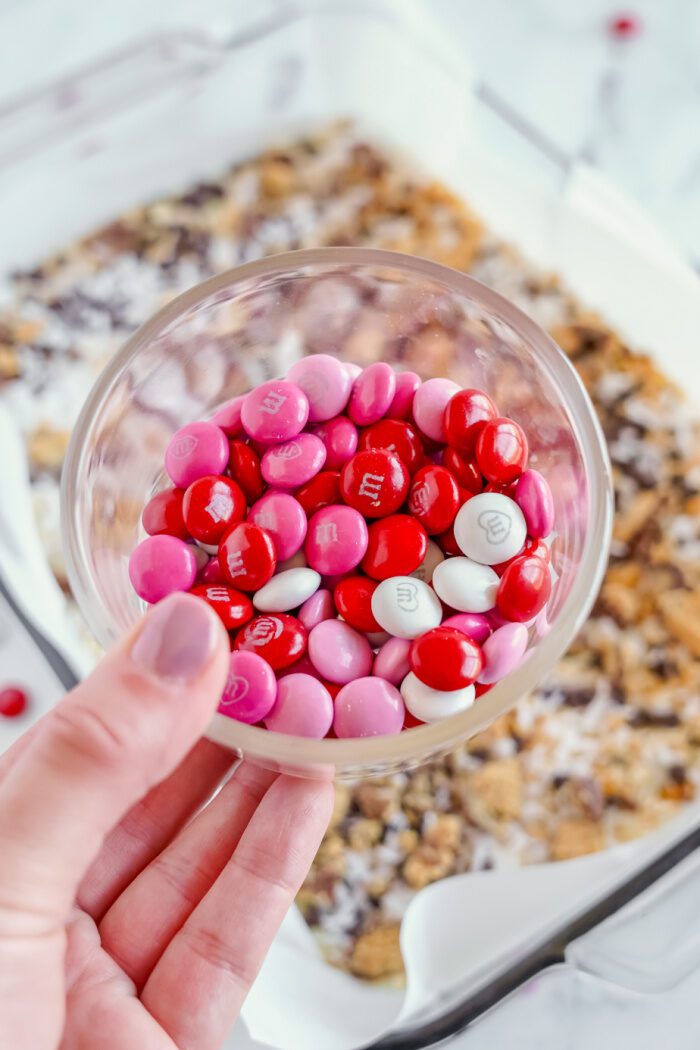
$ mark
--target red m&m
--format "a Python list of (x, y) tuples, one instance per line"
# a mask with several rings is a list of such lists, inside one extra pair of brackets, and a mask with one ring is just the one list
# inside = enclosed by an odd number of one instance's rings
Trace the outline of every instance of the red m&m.
[(277, 560), (274, 543), (270, 534), (259, 526), (248, 521), (239, 523), (229, 530), (223, 538), (218, 551), (219, 564), (224, 578), (235, 587), (244, 591), (255, 591), (263, 587), (272, 576), (276, 568)]
[(411, 669), (422, 682), (431, 688), (443, 691), (457, 690), (473, 683), (478, 677), (483, 665), (483, 660), (480, 646), (460, 630), (454, 627), (440, 626), (415, 639), (412, 644), (409, 658)]
[(216, 544), (231, 525), (242, 520), (246, 512), (246, 501), (242, 490), (236, 482), (229, 478), (221, 476), (205, 476), (192, 483), (185, 492), (183, 503), (184, 520), (189, 533), (194, 539), (209, 545)]
[(234, 649), (254, 652), (265, 659), (274, 670), (281, 670), (290, 666), (303, 656), (307, 643), (307, 632), (299, 620), (293, 616), (283, 613), (258, 615), (239, 631), (234, 642)]
[(408, 472), (397, 454), (383, 449), (369, 449), (358, 453), (348, 461), (341, 472), (340, 487), (342, 497), (346, 503), (368, 518), (380, 518), (394, 513), (403, 503), (409, 487), (409, 477)]

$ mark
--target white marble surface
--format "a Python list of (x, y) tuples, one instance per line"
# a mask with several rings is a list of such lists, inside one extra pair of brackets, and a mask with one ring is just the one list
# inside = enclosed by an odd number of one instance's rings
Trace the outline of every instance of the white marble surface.
[[(700, 265), (700, 3), (696, 0), (586, 0), (422, 0), (462, 46), (466, 59), (495, 90), (567, 155), (596, 164), (648, 210), (699, 267)], [(124, 0), (0, 0), (0, 103), (65, 74), (87, 62), (167, 26), (196, 26), (222, 32), (238, 21), (284, 6), (285, 0), (259, 0), (255, 5), (239, 0)], [(610, 18), (626, 10), (639, 18), (640, 31), (633, 39), (616, 40), (607, 29)]]

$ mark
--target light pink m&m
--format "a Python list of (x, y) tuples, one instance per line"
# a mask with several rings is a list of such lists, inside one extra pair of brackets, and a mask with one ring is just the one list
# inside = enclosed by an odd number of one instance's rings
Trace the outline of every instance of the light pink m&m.
[(301, 432), (306, 424), (309, 416), (309, 402), (301, 388), (295, 384), (284, 380), (273, 380), (262, 384), (246, 395), (241, 411), (241, 422), (246, 433), (256, 441), (266, 444), (289, 440)]
[(165, 534), (147, 537), (133, 551), (129, 560), (129, 578), (136, 593), (146, 602), (155, 603), (175, 591), (188, 591), (194, 584), (198, 569), (194, 548), (178, 538)]
[(340, 468), (353, 456), (357, 449), (359, 437), (357, 427), (345, 416), (339, 416), (319, 425), (314, 431), (315, 435), (322, 440), (326, 448), (325, 468), (329, 470), (335, 470)]
[(269, 491), (249, 509), (248, 520), (264, 529), (272, 536), (278, 561), (284, 561), (296, 554), (303, 544), (307, 530), (307, 518), (302, 506), (293, 496), (283, 492)]
[(327, 688), (317, 679), (307, 674), (299, 673), (291, 673), (279, 679), (277, 686), (277, 700), (265, 720), (266, 729), (286, 734), (317, 739), (321, 739), (329, 732), (333, 719), (333, 702)]
[(309, 632), (320, 623), (335, 616), (335, 606), (332, 592), (327, 589), (320, 589), (308, 598), (299, 609), (298, 618)]
[(319, 624), (310, 632), (308, 640), (308, 652), (309, 658), (320, 674), (331, 682), (346, 684), (356, 678), (370, 675), (373, 657), (371, 648), (366, 638), (341, 620), (329, 619)]
[(390, 365), (384, 362), (376, 362), (365, 369), (354, 382), (348, 408), (348, 414), (351, 420), (361, 426), (370, 425), (384, 416), (393, 400), (396, 387), (396, 375)]
[(288, 374), (287, 379), (302, 389), (309, 401), (309, 414), (308, 418), (310, 422), (320, 422), (338, 415), (346, 408), (353, 381), (344, 364), (329, 354), (317, 354), (302, 358), (293, 365)]
[(517, 482), (515, 490), (515, 499), (523, 514), (529, 535), (535, 538), (545, 538), (552, 532), (554, 525), (554, 502), (551, 489), (546, 479), (537, 470), (527, 469), (521, 475)]
[(334, 706), (335, 710), (333, 725), (337, 738), (354, 738), (396, 734), (404, 727), (405, 709), (401, 695), (394, 685), (384, 679), (375, 677), (365, 677), (353, 681), (343, 687), (335, 698)]
[(400, 684), (411, 670), (409, 656), (412, 644), (411, 640), (394, 637), (390, 637), (381, 648), (375, 658), (372, 670), (372, 674), (387, 681), (396, 686)]
[(228, 441), (222, 429), (209, 422), (194, 422), (181, 427), (172, 437), (165, 452), (165, 468), (172, 481), (181, 488), (186, 489), (196, 480), (207, 475), (219, 475), (223, 473), (228, 460)]
[(353, 508), (337, 504), (324, 508), (316, 512), (309, 521), (305, 550), (308, 565), (324, 576), (337, 576), (352, 570), (360, 563), (367, 549), (368, 541), (368, 531), (366, 523), (361, 514)]
[(507, 623), (500, 627), (483, 643), (482, 650), (484, 666), (477, 680), (483, 684), (491, 684), (497, 682), (520, 665), (528, 645), (528, 628), (522, 623)]
[(274, 673), (268, 662), (256, 653), (243, 650), (231, 652), (229, 663), (229, 671), (218, 711), (222, 714), (247, 724), (253, 724), (264, 719), (275, 703), (277, 692), (277, 681)]
[(303, 433), (290, 440), (269, 448), (263, 455), (261, 462), (261, 470), (264, 480), (271, 486), (286, 489), (296, 488), (308, 481), (320, 471), (326, 459), (326, 446), (320, 438), (312, 434)]
[(452, 396), (459, 391), (460, 387), (452, 381), (444, 378), (435, 378), (426, 381), (417, 389), (413, 399), (413, 415), (416, 423), (422, 432), (434, 441), (445, 442), (444, 415), (445, 409)]

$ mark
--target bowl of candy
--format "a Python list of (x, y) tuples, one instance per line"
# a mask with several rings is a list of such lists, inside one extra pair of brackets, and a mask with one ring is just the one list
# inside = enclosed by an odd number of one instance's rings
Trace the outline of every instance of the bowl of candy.
[(363, 776), (418, 765), (481, 730), (542, 678), (567, 647), (592, 606), (607, 559), (612, 511), (610, 472), (604, 442), (590, 402), (570, 363), (543, 330), (512, 304), (475, 280), (426, 260), (368, 248), (326, 248), (273, 256), (216, 276), (169, 302), (133, 336), (102, 374), (87, 400), (72, 438), (63, 475), (62, 516), (70, 581), (88, 623), (101, 645), (111, 645), (148, 607), (175, 590), (192, 591), (217, 610), (231, 638), (230, 675), (208, 735), (263, 765), (307, 775)]

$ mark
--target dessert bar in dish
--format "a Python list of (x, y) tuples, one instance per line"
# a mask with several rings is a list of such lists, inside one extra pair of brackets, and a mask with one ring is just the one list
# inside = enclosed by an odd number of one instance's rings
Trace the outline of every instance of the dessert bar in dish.
[[(257, 155), (170, 198), (140, 205), (27, 272), (13, 274), (4, 285), (0, 302), (0, 396), (26, 437), (37, 517), (55, 575), (66, 586), (58, 524), (58, 483), (70, 428), (100, 368), (141, 322), (172, 297), (215, 272), (270, 253), (324, 245), (371, 245), (428, 257), (469, 273), (506, 296), (548, 329), (579, 371), (599, 413), (614, 466), (616, 517), (611, 562), (597, 606), (577, 642), (550, 678), (509, 713), (446, 759), (413, 772), (339, 788), (333, 822), (298, 901), (330, 961), (366, 979), (401, 979), (398, 925), (406, 905), (420, 888), (454, 873), (576, 857), (643, 834), (695, 797), (700, 774), (700, 443), (697, 425), (683, 396), (649, 359), (621, 339), (563, 288), (555, 275), (542, 273), (488, 232), (469, 208), (408, 158), (396, 156), (349, 124), (336, 124)], [(412, 315), (395, 337), (403, 366), (426, 375), (443, 375), (452, 350), (448, 331)], [(372, 346), (355, 348), (362, 366), (372, 363)], [(329, 316), (344, 308), (340, 301), (328, 304)]]

